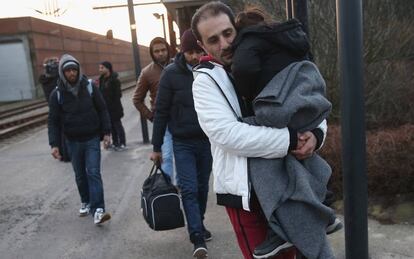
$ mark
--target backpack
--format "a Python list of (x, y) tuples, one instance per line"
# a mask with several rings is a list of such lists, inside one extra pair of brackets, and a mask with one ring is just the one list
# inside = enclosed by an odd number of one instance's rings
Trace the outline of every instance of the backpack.
[[(92, 79), (88, 79), (88, 83), (87, 88), (88, 92), (91, 97), (93, 96), (93, 90)], [(63, 104), (63, 99), (61, 94), (58, 88), (58, 86), (54, 87), (56, 88), (56, 92), (57, 96), (58, 104), (61, 105)]]
[[(144, 182), (141, 191), (141, 209), (145, 220), (151, 229), (158, 231), (163, 230), (168, 230), (183, 227), (185, 226), (183, 213), (181, 207), (181, 199), (175, 186), (171, 183), (170, 179), (162, 170), (154, 164), (147, 179)], [(156, 173), (159, 169), (160, 173)]]

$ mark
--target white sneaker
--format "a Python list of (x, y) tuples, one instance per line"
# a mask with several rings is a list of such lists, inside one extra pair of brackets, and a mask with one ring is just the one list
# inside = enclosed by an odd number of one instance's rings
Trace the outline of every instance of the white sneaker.
[(326, 230), (326, 234), (329, 235), (338, 231), (343, 228), (343, 225), (341, 221), (337, 218), (335, 218), (334, 222), (330, 223), (327, 227)]
[(84, 217), (88, 215), (90, 211), (90, 205), (87, 203), (81, 203), (81, 208), (79, 210), (79, 215), (80, 217)]
[(96, 224), (100, 224), (108, 220), (110, 220), (111, 216), (109, 213), (105, 212), (104, 211), (102, 208), (97, 208), (94, 215), (94, 223)]
[(126, 145), (123, 144), (121, 145), (117, 147), (116, 146), (116, 151), (123, 151), (127, 149)]

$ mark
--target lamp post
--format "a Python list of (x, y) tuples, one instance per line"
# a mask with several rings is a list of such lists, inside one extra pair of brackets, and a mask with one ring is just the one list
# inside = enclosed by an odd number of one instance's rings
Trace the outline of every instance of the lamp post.
[(342, 161), (344, 193), (345, 233), (345, 238), (346, 258), (352, 258), (365, 259), (369, 258), (367, 210), (368, 199), (366, 165), (365, 109), (364, 82), (364, 71), (363, 56), (364, 52), (363, 43), (363, 1), (359, 0), (336, 0), (336, 6), (338, 49), (339, 58), (338, 62), (340, 70), (341, 98), (342, 157)]
[[(132, 42), (133, 55), (134, 59), (135, 70), (135, 74), (136, 80), (137, 80), (140, 74), (141, 70), (139, 54), (139, 51), (137, 39), (137, 26), (136, 26), (134, 10), (133, 4), (133, 0), (128, 0), (128, 6), (130, 25), (131, 34)], [(143, 143), (145, 144), (149, 143), (149, 139), (147, 123), (146, 119), (141, 115), (140, 117), (143, 139)]]
[(163, 31), (164, 39), (166, 39), (166, 34), (165, 23), (165, 19), (164, 14), (154, 13), (153, 14), (156, 19), (160, 19), (160, 17), (162, 21)]

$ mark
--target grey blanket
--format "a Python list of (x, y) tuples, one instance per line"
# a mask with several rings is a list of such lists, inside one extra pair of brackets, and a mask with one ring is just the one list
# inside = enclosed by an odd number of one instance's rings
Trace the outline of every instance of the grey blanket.
[[(331, 168), (317, 153), (305, 160), (299, 161), (289, 153), (286, 157), (279, 159), (249, 158), (249, 165), (250, 179), (264, 213), (271, 227), (279, 236), (295, 245), (302, 253), (306, 257), (310, 259), (317, 258), (334, 258), (333, 254), (326, 237), (326, 226), (335, 216), (333, 210), (322, 204), (327, 191), (326, 187), (331, 174)], [(332, 105), (325, 97), (325, 83), (317, 68), (313, 63), (306, 61), (291, 64), (275, 76), (253, 102), (255, 117), (244, 118), (245, 122), (252, 125), (259, 125), (282, 128), (287, 126), (300, 132), (308, 131), (317, 127), (328, 115)]]

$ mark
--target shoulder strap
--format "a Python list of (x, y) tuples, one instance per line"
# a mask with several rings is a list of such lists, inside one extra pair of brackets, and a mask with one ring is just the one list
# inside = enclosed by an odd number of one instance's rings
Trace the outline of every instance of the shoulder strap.
[(92, 96), (93, 94), (93, 90), (92, 79), (88, 79), (88, 83), (87, 88), (89, 95)]
[(214, 78), (209, 74), (205, 72), (197, 70), (198, 73), (202, 73), (208, 75), (214, 82), (217, 87), (220, 91), (230, 107), (233, 113), (239, 122), (242, 122), (242, 118), (239, 116), (238, 116), (236, 112), (232, 106), (230, 102), (226, 96), (222, 89)]
[(58, 86), (56, 86), (55, 89), (56, 89), (56, 93), (58, 104), (61, 105), (63, 104), (63, 99), (60, 92), (58, 88)]
[[(91, 97), (93, 96), (93, 88), (92, 79), (88, 79), (88, 83), (87, 88), (88, 92)], [(62, 105), (63, 104), (63, 100), (62, 100), (63, 98), (58, 88), (58, 86), (54, 87), (56, 88), (57, 100), (59, 105)]]

